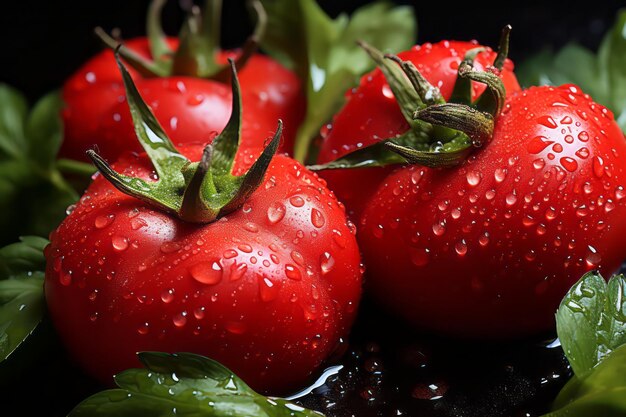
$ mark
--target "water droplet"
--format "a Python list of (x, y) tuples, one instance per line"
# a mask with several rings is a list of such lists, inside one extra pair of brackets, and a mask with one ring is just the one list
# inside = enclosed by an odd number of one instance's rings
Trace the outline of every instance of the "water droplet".
[(600, 178), (603, 176), (604, 172), (604, 163), (603, 159), (599, 156), (595, 156), (593, 159), (593, 171), (596, 177)]
[(618, 201), (622, 200), (625, 196), (626, 198), (626, 193), (623, 186), (617, 186), (615, 190), (615, 199)]
[(574, 159), (570, 157), (564, 157), (560, 158), (560, 160), (561, 165), (568, 171), (570, 172), (574, 172), (578, 168), (578, 164), (575, 159)]
[(333, 241), (341, 248), (346, 248), (347, 244), (347, 239), (339, 230), (335, 229), (332, 232)]
[(187, 313), (188, 312), (184, 311), (180, 313), (179, 313), (174, 316), (172, 320), (174, 325), (179, 328), (184, 326), (187, 322)]
[(225, 325), (226, 330), (231, 333), (236, 335), (240, 335), (246, 332), (247, 328), (247, 327), (244, 323), (240, 322), (232, 321), (227, 321)]
[(248, 222), (244, 224), (243, 228), (248, 231), (253, 233), (257, 233), (259, 229), (257, 225), (251, 222)]
[(543, 116), (538, 118), (537, 117), (537, 122), (542, 125), (551, 129), (555, 129), (558, 126), (552, 117), (548, 116)]
[(166, 289), (168, 290), (164, 290), (161, 294), (161, 300), (166, 304), (171, 302), (174, 298), (174, 290), (172, 289)]
[(559, 143), (555, 143), (552, 148), (554, 152), (559, 153), (561, 153), (563, 150), (563, 146)]
[(484, 232), (479, 238), (479, 244), (483, 247), (484, 247), (488, 245), (490, 240), (490, 236), (488, 232)]
[(69, 273), (62, 273), (60, 274), (59, 279), (60, 283), (64, 286), (69, 286), (72, 282), (72, 276), (71, 272)]
[(274, 224), (280, 222), (284, 218), (286, 211), (285, 205), (278, 201), (271, 204), (268, 209), (267, 213), (267, 217), (270, 223)]
[(240, 279), (244, 276), (247, 271), (247, 267), (248, 268), (246, 263), (242, 263), (238, 264), (234, 263), (230, 266), (230, 281), (236, 281)]
[(311, 222), (316, 228), (320, 228), (324, 226), (325, 222), (325, 219), (322, 213), (318, 210), (316, 208), (312, 208), (311, 215)]
[(237, 256), (237, 251), (236, 251), (232, 249), (227, 249), (229, 250), (224, 251), (223, 256), (226, 259), (231, 259)]
[(554, 142), (542, 136), (537, 136), (530, 140), (527, 145), (527, 150), (533, 154), (537, 154), (541, 152), (548, 146)]
[(218, 283), (222, 280), (223, 274), (223, 269), (221, 264), (219, 260), (212, 260), (214, 261), (202, 262), (198, 263), (190, 267), (189, 271), (193, 279), (194, 279), (200, 283), (208, 285), (214, 285)]
[(137, 333), (141, 335), (145, 335), (148, 334), (149, 330), (149, 323), (147, 322), (142, 323), (137, 329)]
[(179, 243), (175, 242), (165, 242), (160, 246), (160, 250), (164, 253), (172, 253), (177, 251), (181, 249), (181, 245)]
[(583, 142), (587, 142), (589, 140), (589, 136), (587, 132), (585, 131), (583, 131), (578, 134), (578, 139)]
[(295, 207), (302, 207), (305, 203), (304, 199), (302, 197), (298, 196), (294, 196), (289, 199), (290, 204)]
[(137, 217), (133, 217), (130, 222), (132, 230), (137, 230), (148, 225), (148, 224), (144, 219)]
[(482, 176), (479, 172), (471, 171), (467, 173), (466, 178), (468, 184), (472, 187), (473, 187), (479, 184), (482, 178)]
[(66, 215), (70, 216), (69, 215), (76, 209), (76, 204), (72, 204), (68, 206), (65, 211)]
[(302, 254), (301, 254), (297, 251), (292, 251), (291, 253), (291, 257), (294, 262), (298, 265), (303, 266), (305, 265), (304, 259)]
[(501, 183), (506, 178), (508, 171), (506, 168), (497, 168), (494, 172), (494, 177), (497, 183)]
[(246, 253), (251, 253), (253, 249), (252, 248), (250, 245), (246, 244), (240, 244), (239, 246), (238, 244), (238, 249), (243, 252)]
[(265, 302), (269, 302), (275, 300), (278, 295), (278, 288), (276, 284), (268, 278), (262, 275), (258, 275), (259, 288), (259, 292), (261, 300)]
[(333, 268), (335, 264), (335, 260), (329, 252), (324, 252), (320, 257), (320, 265), (322, 273), (322, 274), (326, 274), (330, 272)]
[(537, 170), (543, 169), (545, 165), (545, 162), (543, 158), (538, 158), (533, 161), (533, 167)]
[(507, 195), (505, 199), (506, 204), (510, 207), (511, 206), (515, 205), (517, 201), (517, 197), (515, 191), (513, 191), (513, 192)]
[(466, 255), (467, 251), (467, 245), (464, 239), (462, 239), (462, 240), (456, 243), (455, 246), (455, 251), (458, 255), (462, 257)]
[(112, 213), (109, 215), (96, 217), (96, 218), (94, 222), (95, 227), (99, 229), (102, 229), (110, 225), (113, 221), (115, 217)]
[(415, 185), (417, 185), (419, 183), (423, 176), (424, 172), (424, 170), (415, 170), (411, 175), (411, 182)]
[(117, 236), (113, 236), (111, 242), (112, 240), (112, 245), (115, 250), (118, 251), (124, 251), (128, 248), (129, 244), (129, 241), (127, 237)]
[(585, 260), (586, 263), (589, 268), (597, 268), (601, 261), (601, 256), (593, 246), (589, 245), (587, 254)]
[(298, 281), (302, 279), (302, 276), (300, 271), (298, 268), (291, 264), (287, 264), (285, 267), (285, 273), (288, 278), (293, 280), (297, 280)]
[(200, 104), (204, 101), (204, 96), (200, 94), (197, 94), (193, 95), (188, 98), (187, 103), (191, 106), (196, 106)]

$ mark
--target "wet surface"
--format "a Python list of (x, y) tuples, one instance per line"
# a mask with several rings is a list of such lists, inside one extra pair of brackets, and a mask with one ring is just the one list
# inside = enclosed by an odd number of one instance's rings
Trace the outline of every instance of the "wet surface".
[[(382, 314), (366, 300), (352, 334), (350, 342), (341, 358), (333, 361), (324, 383), (320, 381), (295, 400), (302, 405), (325, 413), (327, 417), (373, 417), (400, 416), (423, 417), (524, 417), (539, 416), (546, 412), (555, 396), (572, 374), (560, 347), (551, 336), (502, 344), (466, 343), (421, 336), (401, 324), (397, 319)], [(67, 357), (62, 347), (50, 341), (55, 339), (48, 322), (14, 359), (11, 367), (0, 368), (1, 377), (0, 390), (4, 411), (9, 415), (27, 415), (64, 416), (83, 399), (103, 388), (83, 374)], [(31, 361), (31, 366), (25, 367), (25, 361)]]
[(398, 320), (374, 313), (376, 309), (367, 304), (354, 330), (350, 346), (344, 357), (338, 363), (342, 368), (331, 368), (324, 384), (296, 400), (304, 406), (324, 412), (329, 417), (419, 416), (430, 417), (539, 416), (547, 412), (552, 401), (572, 374), (559, 344), (549, 335), (543, 338), (501, 344), (467, 343), (418, 336), (388, 325)]

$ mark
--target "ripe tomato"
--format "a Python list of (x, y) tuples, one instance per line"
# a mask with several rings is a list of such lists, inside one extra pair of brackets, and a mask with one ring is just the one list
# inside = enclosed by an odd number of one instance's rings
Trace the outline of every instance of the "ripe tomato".
[(534, 87), (510, 97), (496, 122), (492, 142), (454, 169), (431, 169), (418, 166), (400, 167), (384, 180), (364, 211), (359, 239), (369, 274), (369, 291), (378, 300), (419, 327), (446, 334), (476, 337), (517, 337), (550, 329), (554, 324), (554, 313), (564, 294), (585, 271), (599, 269), (608, 276), (617, 269), (624, 257), (623, 243), (626, 232), (626, 168), (622, 160), (626, 155), (626, 142), (610, 111), (599, 105), (573, 85), (557, 87)]
[[(211, 224), (200, 226), (182, 221), (118, 191), (102, 177), (97, 178), (68, 217), (52, 235), (50, 245), (46, 252), (48, 263), (45, 291), (51, 317), (73, 357), (90, 373), (107, 382), (115, 372), (138, 365), (135, 353), (142, 350), (188, 351), (206, 355), (225, 364), (255, 388), (268, 392), (283, 392), (306, 380), (333, 350), (348, 331), (355, 314), (360, 294), (359, 254), (354, 235), (347, 225), (343, 208), (319, 179), (290, 158), (276, 156), (266, 175), (266, 180), (241, 209)], [(147, 179), (154, 175), (148, 158), (128, 156), (114, 167), (119, 172)], [(187, 155), (201, 153), (202, 147), (186, 151)], [(234, 169), (241, 171), (242, 162)]]
[[(377, 69), (361, 78), (360, 86), (348, 93), (348, 99), (341, 111), (334, 118), (332, 124), (322, 131), (323, 140), (317, 162), (323, 164), (341, 157), (359, 148), (371, 145), (379, 141), (407, 131), (409, 127), (400, 110), (393, 94), (381, 70)], [(446, 100), (450, 98), (457, 76), (457, 70), (460, 62), (468, 51), (481, 46), (475, 42), (443, 41), (433, 44), (417, 45), (410, 50), (397, 54), (402, 60), (413, 62), (417, 68), (428, 81), (439, 89)], [(365, 205), (376, 188), (392, 168), (384, 167), (347, 170), (322, 171), (320, 175), (327, 180), (329, 186), (346, 206), (353, 219), (357, 220)], [(513, 63), (507, 59), (500, 76), (508, 93), (519, 91), (520, 87), (513, 72)], [(474, 68), (481, 71), (493, 64), (496, 54), (489, 47), (483, 52), (479, 53), (474, 61)], [(478, 83), (472, 83), (472, 94), (475, 99), (486, 87)]]
[[(60, 152), (60, 156), (80, 160), (86, 160), (85, 152), (97, 146), (102, 156), (113, 161), (125, 151), (138, 149), (124, 96), (122, 83), (112, 50), (105, 50), (92, 58), (67, 80), (63, 88), (63, 96), (66, 106), (62, 113), (64, 124), (64, 140)], [(200, 78), (183, 77), (145, 78), (131, 70), (140, 91), (147, 94), (146, 100), (152, 107), (157, 117), (174, 143), (188, 143), (222, 130), (228, 120), (230, 99), (224, 92), (229, 92), (228, 84)], [(244, 122), (244, 129), (258, 130), (264, 132), (258, 138), (264, 138), (274, 130), (276, 120), (280, 118), (285, 122), (284, 139), (281, 150), (291, 154), (295, 133), (304, 115), (305, 103), (299, 80), (296, 75), (269, 57), (257, 53), (251, 56), (239, 73), (243, 94), (243, 104), (247, 110), (246, 114), (255, 116)], [(136, 38), (123, 43), (126, 47), (146, 58), (151, 58), (147, 38)], [(236, 50), (220, 51), (217, 57), (218, 62), (225, 63), (227, 59), (238, 54)], [(177, 38), (167, 38), (173, 50), (178, 46)]]

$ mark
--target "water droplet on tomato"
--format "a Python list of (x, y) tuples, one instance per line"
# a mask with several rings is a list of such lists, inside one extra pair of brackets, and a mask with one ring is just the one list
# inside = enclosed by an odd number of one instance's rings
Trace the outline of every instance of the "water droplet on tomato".
[(160, 247), (161, 252), (166, 253), (172, 253), (177, 251), (181, 249), (181, 245), (179, 243), (175, 242), (164, 242)]
[(278, 295), (278, 286), (271, 280), (267, 277), (262, 275), (258, 275), (259, 291), (260, 297), (262, 301), (267, 302), (272, 301), (276, 299)]
[(464, 239), (462, 239), (462, 240), (456, 243), (455, 246), (455, 252), (461, 257), (465, 256), (468, 250), (467, 245)]
[(583, 142), (587, 142), (589, 139), (589, 134), (585, 131), (583, 131), (578, 134), (578, 139)]
[(599, 156), (595, 156), (593, 159), (593, 171), (596, 177), (600, 178), (603, 176), (604, 172), (604, 160)]
[(60, 280), (61, 285), (65, 286), (69, 286), (72, 282), (72, 276), (71, 272), (69, 273), (61, 273), (59, 277), (59, 282)]
[(578, 164), (576, 160), (570, 157), (563, 157), (559, 159), (561, 164), (567, 171), (572, 172), (574, 172), (578, 168)]
[(300, 271), (298, 268), (291, 264), (287, 264), (285, 267), (285, 273), (288, 278), (293, 280), (297, 280), (298, 281), (302, 279), (302, 276)]
[(225, 325), (226, 330), (231, 333), (236, 335), (240, 335), (246, 332), (247, 328), (247, 327), (243, 322), (231, 321), (227, 321)]
[(110, 215), (96, 217), (95, 221), (94, 222), (95, 227), (99, 229), (102, 229), (110, 225), (113, 221), (115, 217), (113, 214), (108, 214)]
[(229, 259), (233, 258), (237, 256), (237, 251), (236, 251), (232, 249), (227, 249), (229, 250), (224, 251), (223, 256), (225, 259)]
[(210, 285), (214, 285), (218, 283), (222, 280), (223, 274), (223, 269), (218, 258), (216, 260), (198, 263), (190, 267), (189, 271), (192, 277), (197, 281), (203, 284)]
[(494, 177), (497, 183), (501, 183), (506, 178), (508, 171), (506, 168), (497, 168), (494, 172)]
[(185, 326), (187, 322), (187, 313), (188, 312), (184, 311), (180, 313), (179, 313), (174, 316), (172, 320), (174, 325), (179, 328)]
[(174, 290), (172, 289), (165, 289), (161, 294), (161, 298), (162, 302), (167, 304), (173, 301), (174, 297)]
[(466, 178), (468, 184), (472, 187), (473, 187), (479, 184), (482, 178), (482, 176), (479, 172), (471, 171), (467, 173)]
[(432, 225), (432, 229), (433, 233), (437, 236), (441, 236), (444, 234), (446, 230), (446, 226), (445, 221), (439, 221), (441, 222), (437, 222)]
[(543, 116), (538, 118), (537, 117), (537, 122), (542, 125), (551, 129), (555, 129), (558, 125), (557, 124), (551, 116)]
[(325, 222), (325, 219), (322, 213), (318, 210), (316, 208), (312, 208), (311, 215), (311, 222), (316, 228), (320, 228), (324, 226)]
[(112, 240), (112, 245), (115, 250), (118, 251), (124, 251), (128, 248), (129, 244), (129, 241), (127, 237), (117, 236), (113, 236), (111, 242)]
[(324, 252), (320, 257), (320, 265), (322, 273), (322, 274), (326, 274), (330, 272), (333, 268), (335, 265), (335, 260), (329, 252)]
[(270, 223), (275, 224), (279, 222), (284, 218), (286, 211), (286, 207), (280, 202), (273, 202), (269, 207), (267, 211), (267, 217)]
[(587, 254), (585, 258), (586, 265), (590, 268), (596, 268), (601, 262), (601, 256), (598, 252), (597, 249), (590, 245), (589, 244)]
[(305, 203), (304, 199), (302, 197), (298, 196), (294, 196), (289, 199), (290, 204), (295, 207), (302, 207)]
[(528, 141), (527, 150), (532, 154), (537, 154), (541, 152), (548, 146), (554, 142), (542, 136), (538, 136)]
[(132, 218), (130, 222), (132, 230), (137, 230), (148, 225), (148, 223), (143, 219), (139, 217), (134, 217), (136, 218)]

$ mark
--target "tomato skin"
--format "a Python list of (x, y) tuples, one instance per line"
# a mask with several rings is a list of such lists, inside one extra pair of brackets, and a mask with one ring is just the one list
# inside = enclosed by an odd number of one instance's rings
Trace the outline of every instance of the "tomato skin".
[(608, 277), (618, 268), (626, 254), (623, 249), (626, 232), (626, 169), (622, 159), (626, 157), (624, 136), (610, 112), (570, 85), (556, 88), (535, 87), (508, 98), (504, 113), (497, 119), (492, 142), (456, 169), (438, 170), (415, 166), (399, 168), (385, 179), (363, 214), (358, 240), (368, 269), (369, 292), (383, 304), (418, 327), (447, 335), (481, 338), (519, 337), (553, 329), (555, 312), (566, 291), (588, 270), (599, 269)]
[[(323, 141), (318, 158), (318, 163), (322, 164), (335, 160), (360, 147), (368, 146), (382, 140), (405, 132), (410, 128), (401, 113), (393, 94), (380, 70), (376, 69), (362, 77), (360, 84), (357, 88), (348, 93), (348, 99), (341, 111), (335, 115), (332, 124), (322, 131)], [(410, 50), (397, 54), (401, 59), (413, 62), (417, 68), (431, 84), (438, 87), (446, 101), (450, 97), (457, 75), (458, 66), (467, 51), (480, 46), (476, 42), (443, 41), (433, 44), (416, 45)], [(376, 168), (351, 170), (323, 171), (319, 174), (328, 181), (329, 186), (346, 206), (353, 219), (358, 220), (366, 202), (385, 176), (391, 172), (393, 168)], [(513, 63), (508, 58), (500, 75), (509, 95), (521, 89), (513, 72)], [(474, 67), (478, 70), (483, 70), (493, 63), (497, 53), (488, 48), (476, 57)], [(486, 89), (483, 84), (473, 83), (473, 97), (475, 98)]]
[[(119, 115), (128, 114), (121, 77), (112, 51), (106, 49), (89, 60), (67, 80), (63, 88), (63, 97), (67, 105), (62, 114), (65, 130), (60, 155), (67, 158), (86, 160), (85, 151), (97, 145), (103, 157), (114, 162), (124, 151), (137, 149), (130, 117), (118, 121)], [(244, 123), (244, 128), (265, 130), (271, 124), (271, 131), (275, 130), (277, 120), (282, 119), (284, 123), (283, 141), (280, 150), (291, 153), (297, 128), (304, 117), (305, 99), (297, 76), (270, 58), (260, 54), (254, 54), (238, 74), (241, 86), (243, 107), (250, 116)], [(130, 71), (141, 93), (145, 94), (143, 87), (150, 89), (152, 101), (158, 103), (169, 117), (161, 118), (158, 109), (153, 107), (158, 119), (175, 142), (183, 143), (194, 142), (210, 134), (218, 126), (226, 126), (230, 112), (224, 113), (221, 102), (215, 110), (206, 104), (198, 106), (198, 101), (208, 97), (210, 102), (214, 94), (222, 97), (223, 86), (229, 91), (231, 85), (208, 80), (176, 76), (146, 79), (130, 68)], [(124, 42), (128, 47), (146, 58), (150, 57), (149, 45), (146, 38), (137, 38)], [(173, 114), (187, 121), (188, 129), (169, 126)], [(182, 78), (186, 78), (188, 86), (178, 97), (174, 94), (176, 82)], [(228, 50), (219, 52), (217, 59), (225, 63), (227, 58), (237, 56), (238, 50)], [(176, 48), (178, 44), (177, 38), (169, 38), (170, 47)], [(118, 136), (113, 140), (116, 146), (108, 146), (112, 136)]]
[[(69, 216), (51, 236), (51, 245), (46, 249), (47, 263), (45, 292), (52, 320), (72, 356), (84, 369), (104, 382), (110, 383), (113, 374), (129, 367), (139, 367), (135, 352), (145, 350), (172, 352), (188, 351), (206, 355), (226, 365), (253, 387), (264, 392), (281, 393), (296, 389), (309, 378), (347, 333), (354, 318), (361, 291), (360, 256), (353, 233), (347, 224), (343, 207), (316, 176), (288, 157), (276, 156), (266, 175), (266, 180), (242, 208), (208, 225), (189, 224), (147, 206), (139, 200), (122, 194), (99, 175)], [(146, 156), (127, 155), (115, 167), (118, 171), (148, 179), (152, 171)], [(185, 153), (199, 155), (203, 147), (195, 147)], [(245, 163), (237, 163), (239, 172)], [(284, 208), (282, 220), (278, 208)]]

